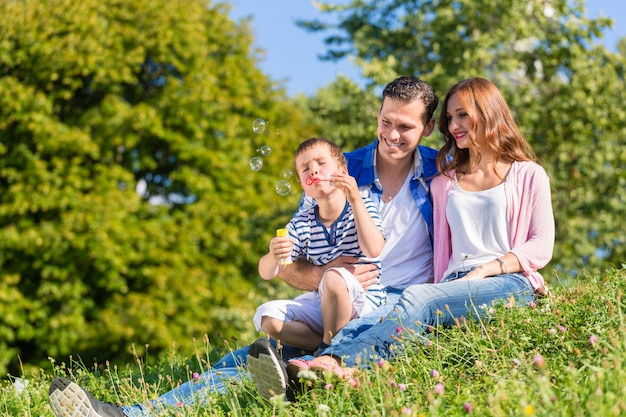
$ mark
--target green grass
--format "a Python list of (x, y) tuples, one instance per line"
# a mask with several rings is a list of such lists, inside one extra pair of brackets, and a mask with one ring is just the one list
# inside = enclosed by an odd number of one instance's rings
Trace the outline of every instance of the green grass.
[[(209, 397), (204, 405), (172, 409), (160, 415), (181, 416), (547, 416), (626, 416), (626, 330), (624, 292), (626, 285), (626, 268), (595, 276), (582, 276), (575, 286), (551, 288), (550, 294), (530, 307), (513, 305), (475, 306), (487, 309), (489, 318), (481, 321), (459, 321), (457, 327), (433, 329), (428, 339), (402, 330), (398, 335), (401, 340), (395, 359), (372, 364), (371, 368), (363, 371), (351, 382), (333, 380), (313, 382), (311, 388), (293, 404), (278, 400), (268, 402), (258, 396), (249, 380), (233, 384), (227, 395)], [(226, 344), (216, 348), (206, 339), (197, 343), (198, 351), (194, 357), (186, 358), (173, 351), (168, 357), (151, 365), (149, 359), (141, 358), (121, 369), (106, 363), (88, 365), (72, 359), (68, 364), (54, 362), (54, 375), (41, 372), (20, 376), (30, 382), (22, 393), (16, 393), (12, 376), (2, 383), (0, 394), (0, 416), (53, 416), (48, 403), (48, 388), (53, 376), (67, 376), (90, 390), (99, 398), (126, 404), (146, 401), (191, 378), (194, 372), (201, 372), (221, 354), (231, 348)]]

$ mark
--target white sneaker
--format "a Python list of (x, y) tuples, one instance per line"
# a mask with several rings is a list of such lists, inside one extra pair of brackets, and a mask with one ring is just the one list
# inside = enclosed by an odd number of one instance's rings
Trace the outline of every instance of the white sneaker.
[(57, 417), (127, 417), (120, 406), (97, 400), (92, 395), (75, 383), (65, 378), (56, 378), (51, 384), (49, 391), (49, 398), (52, 409)]
[(259, 393), (265, 398), (269, 399), (273, 397), (286, 394), (288, 377), (285, 364), (279, 356), (276, 350), (267, 338), (260, 338), (253, 343), (248, 350), (247, 361), (248, 369)]

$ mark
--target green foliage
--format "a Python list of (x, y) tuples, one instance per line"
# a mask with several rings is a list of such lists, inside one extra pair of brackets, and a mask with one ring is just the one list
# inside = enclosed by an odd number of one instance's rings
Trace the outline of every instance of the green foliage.
[(361, 90), (359, 86), (347, 77), (340, 75), (336, 80), (325, 87), (319, 89), (314, 96), (310, 97), (301, 96), (296, 98), (305, 121), (313, 126), (317, 125), (316, 130), (322, 131), (322, 136), (332, 140), (339, 145), (346, 151), (350, 151), (366, 145), (372, 142), (376, 136), (376, 117), (380, 104), (380, 98), (371, 93), (371, 89)]
[[(156, 355), (175, 344), (190, 348), (194, 337), (221, 332), (252, 334), (250, 311), (271, 289), (258, 288), (256, 264), (275, 228), (287, 221), (299, 198), (298, 184), (287, 198), (274, 193), (274, 184), (291, 165), (292, 152), (303, 137), (294, 107), (258, 69), (251, 47), (252, 38), (247, 22), (236, 24), (228, 19), (226, 5), (203, 2), (88, 0), (15, 1), (0, 0), (0, 330), (0, 372), (15, 371), (20, 357), (23, 363), (44, 366), (47, 356), (62, 357), (70, 354), (115, 360), (128, 357), (130, 345), (149, 346)], [(261, 172), (250, 171), (248, 161), (265, 143), (273, 148)], [(260, 116), (268, 122), (268, 130), (258, 134), (252, 132), (252, 121)]]
[(572, 275), (582, 267), (595, 271), (606, 263), (618, 264), (626, 258), (626, 234), (622, 224), (626, 214), (626, 126), (626, 112), (619, 103), (626, 99), (624, 79), (626, 60), (601, 48), (594, 48), (570, 63), (566, 83), (545, 83), (537, 86), (537, 95), (542, 97), (541, 101), (533, 100), (528, 93), (516, 97), (515, 106), (525, 110), (518, 112), (523, 125), (532, 127), (531, 138), (552, 180), (554, 207), (557, 223), (557, 241), (554, 258), (558, 268)]
[[(268, 402), (259, 396), (249, 378), (232, 383), (227, 393), (210, 395), (200, 404), (189, 404), (174, 410), (166, 410), (156, 415), (225, 416), (366, 416), (455, 416), (474, 415), (499, 417), (510, 416), (619, 416), (626, 412), (626, 389), (623, 383), (626, 376), (626, 304), (623, 298), (626, 287), (626, 270), (622, 268), (595, 275), (586, 275), (574, 286), (554, 286), (549, 295), (528, 306), (500, 303), (489, 306), (473, 306), (487, 311), (485, 320), (468, 321), (459, 319), (455, 328), (433, 328), (427, 338), (401, 330), (397, 335), (399, 342), (395, 359), (372, 362), (349, 382), (331, 378), (309, 381), (309, 389), (294, 403), (286, 403), (277, 397)], [(121, 367), (82, 364), (73, 362), (55, 364), (54, 376), (64, 375), (76, 381), (101, 399), (128, 405), (146, 402), (186, 381), (193, 380), (195, 372), (202, 373), (222, 354), (237, 347), (224, 341), (205, 338), (197, 343), (194, 356), (186, 357), (176, 350), (156, 361), (147, 355), (135, 357), (134, 363)], [(16, 395), (12, 381), (4, 381), (0, 387), (0, 415), (12, 416), (25, 415), (51, 416), (47, 394), (52, 376), (41, 371), (21, 375), (31, 381), (22, 395)]]
[[(471, 76), (482, 76), (492, 79), (503, 91), (522, 127), (552, 179), (554, 209), (557, 226), (557, 240), (553, 261), (544, 271), (558, 270), (575, 277), (582, 269), (596, 271), (609, 265), (616, 265), (626, 259), (626, 236), (622, 222), (626, 215), (626, 114), (624, 110), (626, 53), (623, 39), (618, 46), (619, 53), (614, 53), (597, 44), (602, 31), (613, 24), (609, 18), (587, 19), (581, 1), (556, 0), (552, 1), (474, 0), (356, 0), (340, 5), (322, 3), (318, 6), (331, 17), (328, 21), (299, 21), (303, 28), (328, 33), (326, 59), (334, 60), (349, 57), (357, 63), (372, 87), (383, 85), (399, 75), (416, 75), (431, 83), (442, 98), (453, 83)], [(320, 108), (319, 100), (329, 100), (323, 90), (310, 100), (312, 108)], [(442, 145), (437, 133), (423, 143), (436, 148)], [(336, 112), (347, 115), (355, 111), (353, 106)], [(337, 119), (335, 129), (340, 129), (341, 120)], [(359, 128), (351, 123), (352, 130), (359, 133)], [(552, 273), (546, 272), (547, 279), (553, 279)]]

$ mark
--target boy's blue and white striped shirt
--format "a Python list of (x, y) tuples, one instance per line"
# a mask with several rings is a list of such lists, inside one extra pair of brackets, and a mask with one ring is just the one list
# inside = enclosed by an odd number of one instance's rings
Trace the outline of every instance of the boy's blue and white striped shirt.
[[(343, 211), (335, 222), (328, 228), (318, 221), (318, 205), (298, 211), (287, 226), (291, 238), (294, 242), (294, 247), (292, 253), (293, 260), (303, 257), (315, 265), (324, 265), (341, 256), (349, 256), (361, 258), (362, 263), (374, 263), (380, 271), (381, 263), (379, 258), (367, 258), (360, 249), (357, 236), (357, 230), (351, 206), (347, 201)], [(386, 293), (381, 283), (380, 285), (380, 274), (375, 285), (370, 286), (366, 295), (371, 304), (381, 306), (386, 300)], [(371, 199), (363, 198), (367, 209), (377, 227), (384, 233), (379, 215), (375, 205)]]

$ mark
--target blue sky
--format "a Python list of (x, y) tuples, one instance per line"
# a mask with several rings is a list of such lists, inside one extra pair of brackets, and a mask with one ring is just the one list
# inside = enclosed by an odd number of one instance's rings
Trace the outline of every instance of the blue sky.
[[(231, 17), (237, 20), (245, 16), (253, 16), (252, 28), (255, 34), (255, 45), (265, 50), (265, 58), (260, 64), (260, 68), (274, 80), (282, 82), (286, 86), (289, 96), (301, 92), (309, 95), (314, 94), (317, 89), (333, 81), (339, 74), (343, 74), (359, 82), (359, 70), (346, 58), (337, 63), (321, 61), (317, 57), (326, 51), (323, 41), (324, 35), (309, 33), (295, 25), (296, 19), (306, 19), (318, 17), (324, 20), (328, 18), (317, 11), (310, 0), (229, 0), (233, 7)], [(626, 0), (586, 0), (586, 6), (589, 17), (596, 17), (600, 14), (612, 17), (615, 21), (613, 29), (605, 33), (603, 40), (607, 47), (614, 50), (619, 38), (626, 36)]]

